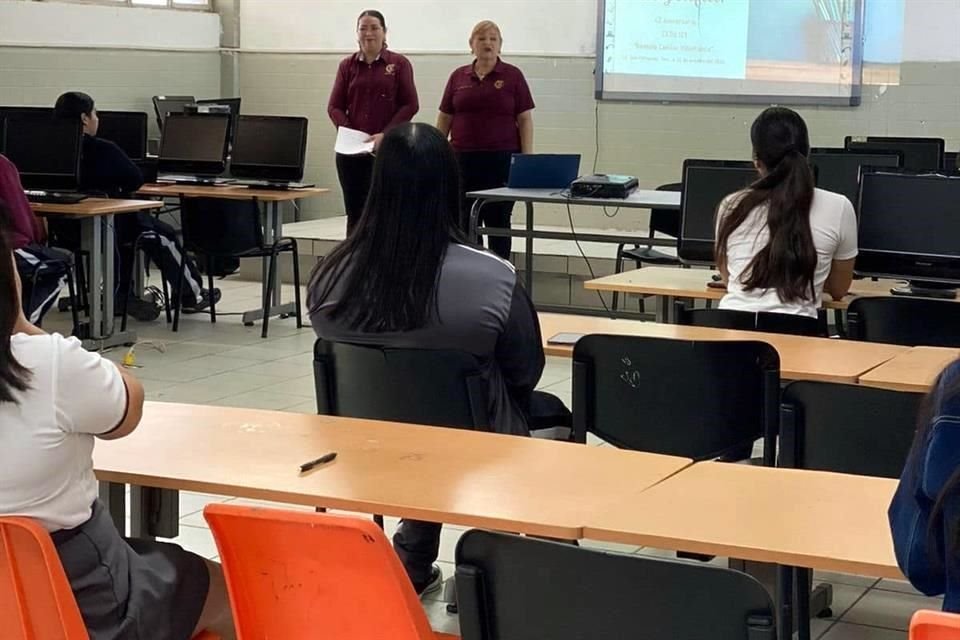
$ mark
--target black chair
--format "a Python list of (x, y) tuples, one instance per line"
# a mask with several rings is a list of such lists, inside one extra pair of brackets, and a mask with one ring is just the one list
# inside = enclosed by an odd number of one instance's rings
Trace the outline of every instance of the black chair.
[(822, 311), (816, 319), (805, 316), (765, 312), (751, 312), (723, 309), (690, 309), (681, 301), (675, 301), (675, 315), (677, 324), (787, 334), (807, 336), (827, 336), (826, 315)]
[[(779, 466), (861, 475), (897, 478), (904, 467), (914, 434), (917, 416), (924, 394), (892, 391), (863, 386), (821, 382), (799, 381), (788, 384), (782, 393)], [(811, 570), (782, 567), (780, 571), (794, 572), (796, 576), (798, 629), (802, 640), (810, 637), (809, 623), (812, 576)]]
[(585, 442), (588, 431), (621, 448), (689, 457), (704, 460), (749, 450), (755, 440), (761, 437), (765, 440), (764, 462), (772, 467), (779, 416), (779, 354), (770, 344), (751, 341), (694, 341), (611, 335), (588, 335), (577, 341), (573, 356), (573, 409), (574, 441)]
[(776, 640), (774, 606), (765, 588), (751, 576), (725, 568), (581, 548), (554, 542), (471, 529), (461, 538), (456, 551), (456, 580), (460, 617), (460, 630), (463, 640), (586, 640), (619, 640), (626, 638), (685, 640)]
[[(637, 269), (642, 268), (643, 263), (662, 266), (677, 266), (681, 264), (677, 257), (657, 250), (652, 246), (643, 247), (636, 243), (633, 248), (627, 249), (626, 244), (622, 243), (617, 246), (615, 273), (621, 273), (624, 269), (625, 259), (634, 261)], [(653, 238), (657, 232), (678, 239), (680, 231), (680, 219), (678, 211), (667, 209), (651, 209), (649, 220), (649, 238)], [(660, 191), (680, 192), (682, 188), (682, 183), (672, 183), (659, 186), (655, 190)], [(614, 291), (613, 295), (611, 309), (617, 312), (619, 303), (619, 292)], [(642, 309), (643, 304), (642, 297), (640, 304)]]
[[(76, 292), (75, 273), (71, 254), (63, 250), (49, 249), (47, 253), (61, 256), (56, 258), (51, 255), (40, 260), (39, 264), (34, 268), (28, 281), (30, 298), (25, 306), (30, 309), (35, 309), (41, 302), (36, 299), (36, 294), (42, 280), (58, 280), (64, 277), (67, 285), (72, 324), (72, 332), (74, 336), (80, 336), (80, 326), (78, 300)], [(42, 327), (42, 317), (36, 323), (37, 327)]]
[(847, 334), (850, 339), (872, 342), (878, 342), (910, 346), (927, 346), (960, 347), (960, 303), (946, 300), (900, 297), (862, 297), (854, 299), (849, 306), (847, 316)]
[[(263, 317), (261, 338), (267, 337), (274, 287), (278, 254), (286, 252), (291, 253), (294, 279), (295, 311), (298, 328), (302, 327), (299, 256), (296, 239), (290, 238), (278, 238), (271, 244), (265, 244), (257, 202), (241, 202), (207, 198), (183, 198), (181, 204), (181, 222), (184, 250), (205, 255), (209, 290), (212, 296), (213, 286), (212, 262), (214, 258), (269, 258), (267, 281), (263, 285)], [(182, 259), (179, 281), (172, 293), (175, 297), (173, 331), (178, 331), (181, 309), (181, 291), (184, 285), (186, 261)], [(211, 322), (216, 323), (216, 305), (211, 296), (209, 310)]]

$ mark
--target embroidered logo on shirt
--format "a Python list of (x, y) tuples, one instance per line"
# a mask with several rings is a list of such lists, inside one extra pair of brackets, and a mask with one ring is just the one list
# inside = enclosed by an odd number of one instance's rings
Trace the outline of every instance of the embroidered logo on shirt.
[(496, 80), (494, 84), (495, 89), (499, 90), (503, 88), (504, 84), (504, 80)]
[(391, 64), (387, 64), (385, 68), (385, 75), (394, 75), (396, 68), (396, 64), (392, 63)]

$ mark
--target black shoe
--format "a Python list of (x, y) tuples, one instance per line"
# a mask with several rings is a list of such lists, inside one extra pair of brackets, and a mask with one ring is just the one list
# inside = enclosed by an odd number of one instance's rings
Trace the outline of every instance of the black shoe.
[(415, 591), (419, 597), (438, 591), (443, 586), (443, 578), (441, 569), (437, 565), (433, 565), (427, 582), (423, 584), (414, 584)]
[[(156, 320), (160, 315), (162, 308), (157, 302), (143, 299), (131, 296), (127, 303), (127, 314), (140, 322), (151, 322)], [(115, 316), (121, 316), (123, 309), (121, 305), (115, 303)]]
[[(211, 305), (211, 290), (202, 290), (201, 295), (199, 300), (194, 300), (189, 303), (183, 303), (181, 309), (184, 314), (194, 314), (206, 310)], [(217, 287), (212, 290), (212, 296), (213, 304), (219, 303), (221, 297), (221, 292)]]

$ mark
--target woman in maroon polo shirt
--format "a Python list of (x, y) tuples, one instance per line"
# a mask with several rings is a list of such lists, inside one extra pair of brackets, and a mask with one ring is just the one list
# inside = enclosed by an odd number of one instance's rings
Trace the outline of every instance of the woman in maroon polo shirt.
[[(412, 66), (407, 58), (387, 49), (385, 18), (378, 10), (365, 10), (357, 20), (357, 36), (360, 50), (341, 61), (328, 103), (328, 115), (336, 127), (344, 126), (368, 133), (376, 151), (386, 130), (398, 124), (410, 121), (419, 108)], [(347, 231), (352, 230), (362, 213), (370, 183), (374, 161), (371, 154), (353, 155), (336, 154), (336, 164), (347, 216)]]
[[(472, 64), (458, 68), (450, 75), (441, 103), (437, 126), (444, 134), (449, 134), (452, 146), (457, 153), (461, 171), (462, 193), (506, 186), (512, 153), (531, 153), (533, 145), (533, 128), (532, 111), (535, 105), (522, 71), (500, 59), (502, 39), (499, 27), (493, 21), (482, 21), (473, 28), (469, 43), (475, 58)], [(480, 223), (487, 227), (509, 228), (513, 202), (486, 203), (480, 211)], [(509, 259), (511, 243), (510, 237), (488, 236), (488, 247), (502, 258)], [(461, 198), (465, 229), (473, 201)]]

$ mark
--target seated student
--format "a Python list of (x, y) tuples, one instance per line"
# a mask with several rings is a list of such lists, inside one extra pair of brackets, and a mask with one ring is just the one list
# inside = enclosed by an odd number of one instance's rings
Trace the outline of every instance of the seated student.
[(923, 405), (912, 448), (889, 509), (889, 517), (898, 565), (914, 587), (929, 596), (944, 595), (943, 610), (960, 614), (960, 359), (947, 367), (940, 375)]
[(198, 630), (209, 629), (227, 638), (235, 637), (220, 566), (171, 544), (122, 538), (98, 498), (98, 484), (93, 472), (94, 438), (115, 439), (131, 434), (141, 419), (144, 397), (143, 386), (129, 373), (94, 352), (85, 351), (77, 339), (47, 334), (29, 323), (21, 310), (19, 281), (4, 233), (9, 227), (4, 211), (0, 211), (0, 515), (33, 518), (50, 531), (92, 640), (126, 640), (131, 639), (187, 640)]
[[(69, 256), (45, 246), (45, 234), (43, 226), (33, 213), (24, 192), (17, 169), (9, 159), (0, 154), (0, 203), (5, 203), (10, 216), (9, 240), (14, 251), (17, 269), (25, 283), (23, 308), (28, 320), (37, 325), (54, 304), (67, 283), (68, 274), (65, 268), (53, 266), (52, 260), (65, 262), (70, 260)], [(38, 269), (42, 269), (40, 276), (33, 280)]]
[[(193, 260), (185, 255), (173, 228), (144, 211), (114, 216), (119, 258), (118, 273), (118, 291), (130, 293), (130, 278), (134, 261), (133, 244), (140, 234), (151, 230), (155, 235), (141, 244), (149, 257), (161, 270), (174, 291), (179, 284), (181, 258), (188, 260), (182, 301), (184, 313), (194, 313), (209, 307), (209, 293), (201, 287), (202, 278)], [(89, 193), (99, 193), (113, 198), (131, 196), (143, 185), (143, 177), (139, 169), (115, 143), (96, 137), (99, 123), (94, 101), (89, 95), (79, 92), (70, 92), (60, 95), (54, 108), (58, 116), (81, 119), (84, 131), (80, 179), (82, 190)], [(130, 298), (128, 313), (139, 320), (153, 320), (160, 314), (156, 305), (142, 301), (135, 295)], [(219, 301), (220, 290), (213, 289), (214, 300)], [(116, 305), (119, 310), (123, 301), (118, 299)]]
[(844, 196), (815, 188), (813, 174), (807, 159), (810, 147), (806, 124), (797, 112), (781, 107), (771, 107), (762, 112), (750, 128), (754, 160), (761, 177), (747, 189), (728, 196), (720, 205), (717, 217), (716, 261), (728, 292), (719, 303), (719, 308), (756, 312), (772, 312), (816, 317), (824, 290), (837, 300), (847, 294), (852, 280), (857, 244), (856, 218), (852, 204)]
[[(512, 265), (491, 253), (467, 245), (459, 230), (459, 179), (456, 159), (448, 142), (438, 130), (424, 123), (405, 123), (390, 130), (381, 141), (366, 205), (354, 231), (320, 263), (310, 278), (308, 300), (312, 324), (320, 339), (401, 347), (462, 350), (476, 355), (482, 363), (488, 383), (492, 430), (503, 434), (528, 435), (531, 415), (552, 402), (561, 421), (569, 414), (557, 398), (534, 392), (545, 363), (539, 324), (535, 310)], [(441, 524), (403, 520), (394, 537), (394, 545), (418, 594), (440, 588), (440, 569), (432, 564), (438, 555)]]

